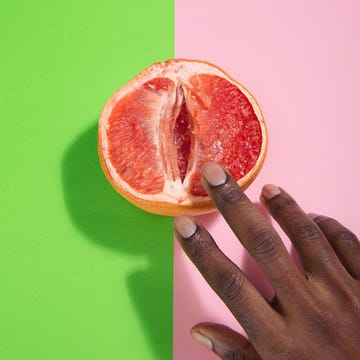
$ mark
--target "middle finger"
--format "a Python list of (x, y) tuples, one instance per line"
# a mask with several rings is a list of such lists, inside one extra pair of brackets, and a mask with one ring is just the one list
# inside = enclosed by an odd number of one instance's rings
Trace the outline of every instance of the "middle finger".
[(270, 282), (278, 297), (292, 297), (296, 291), (301, 291), (299, 284), (304, 283), (304, 279), (297, 269), (281, 239), (277, 233), (247, 197), (230, 174), (226, 173), (222, 167), (214, 163), (209, 163), (204, 167), (203, 174), (203, 184), (209, 195), (216, 205), (240, 241), (258, 264)]

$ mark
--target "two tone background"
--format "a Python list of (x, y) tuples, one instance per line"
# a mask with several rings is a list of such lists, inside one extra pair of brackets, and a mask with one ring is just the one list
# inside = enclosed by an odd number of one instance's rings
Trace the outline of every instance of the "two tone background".
[[(172, 219), (145, 213), (131, 206), (117, 195), (104, 178), (97, 159), (97, 119), (105, 102), (114, 91), (152, 62), (178, 57), (207, 60), (220, 66), (250, 89), (261, 105), (269, 128), (269, 152), (263, 171), (247, 193), (256, 203), (263, 184), (269, 182), (281, 185), (294, 195), (305, 210), (334, 216), (359, 235), (358, 206), (360, 195), (359, 139), (360, 127), (360, 48), (358, 40), (360, 29), (360, 6), (357, 0), (262, 1), (228, 0), (221, 1), (189, 0), (121, 0), (106, 0), (96, 3), (84, 1), (5, 0), (0, 3), (0, 300), (0, 360), (77, 360), (81, 359), (198, 360), (215, 358), (189, 337), (189, 328), (200, 320), (223, 322), (241, 331), (235, 320), (207, 286), (173, 240)], [(219, 215), (215, 213), (199, 218), (210, 229), (226, 253), (240, 265), (265, 296), (271, 296), (271, 291), (252, 260), (241, 248)]]

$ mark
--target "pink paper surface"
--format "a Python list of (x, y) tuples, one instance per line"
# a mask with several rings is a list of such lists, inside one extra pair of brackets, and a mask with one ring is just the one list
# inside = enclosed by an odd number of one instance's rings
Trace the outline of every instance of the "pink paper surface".
[[(253, 0), (249, 1), (233, 0), (212, 1), (198, 0), (175, 0), (175, 57), (206, 60), (215, 63), (248, 88), (258, 100), (267, 122), (269, 133), (269, 147), (266, 161), (261, 173), (247, 192), (248, 196), (256, 202), (264, 183), (274, 183), (282, 186), (295, 197), (305, 211), (325, 214), (336, 218), (359, 235), (358, 204), (360, 197), (359, 135), (360, 131), (360, 65), (360, 49), (358, 37), (360, 33), (360, 2), (356, 0), (338, 1), (324, 0), (295, 2), (283, 0), (265, 1)], [(199, 321), (211, 321), (223, 323), (241, 331), (240, 327), (224, 305), (207, 285), (175, 242), (174, 305), (174, 360), (217, 359), (217, 357), (196, 343), (189, 335), (189, 329)], [(198, 218), (206, 225), (221, 247), (248, 275), (264, 296), (271, 296), (271, 290), (251, 259), (243, 250), (219, 214), (212, 214)], [(289, 241), (285, 241), (291, 252)]]

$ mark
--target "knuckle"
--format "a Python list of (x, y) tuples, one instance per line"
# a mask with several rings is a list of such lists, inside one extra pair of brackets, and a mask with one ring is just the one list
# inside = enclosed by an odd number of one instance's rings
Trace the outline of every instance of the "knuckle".
[(282, 274), (279, 278), (275, 279), (281, 291), (282, 295), (284, 295), (288, 298), (293, 297), (295, 296), (297, 292), (297, 288), (298, 284), (290, 277), (286, 274)]
[(224, 207), (230, 204), (236, 204), (242, 201), (245, 197), (245, 195), (243, 191), (238, 186), (234, 186), (234, 185), (230, 183), (226, 183), (221, 189), (217, 189), (216, 191), (217, 193), (216, 200), (219, 207)]
[(334, 219), (323, 215), (319, 215), (314, 218), (313, 219), (314, 222), (325, 227), (328, 227), (333, 225), (335, 221)]
[(350, 231), (346, 229), (337, 229), (339, 230), (335, 230), (334, 234), (332, 235), (330, 240), (338, 245), (346, 247), (353, 247), (358, 246), (359, 242), (358, 238), (355, 235), (355, 234)]
[(346, 321), (344, 317), (341, 321), (340, 320), (331, 316), (328, 311), (316, 309), (309, 317), (308, 320), (310, 324), (311, 328), (314, 333), (321, 333), (323, 337), (334, 338), (338, 332), (340, 328), (341, 330), (342, 324)]
[(331, 255), (333, 254), (329, 252), (327, 248), (321, 248), (323, 249), (318, 249), (318, 250), (314, 252), (314, 257), (315, 261), (319, 264), (325, 269), (325, 268), (329, 270), (332, 269), (335, 271), (336, 269), (336, 264), (334, 261), (334, 256)]
[(197, 230), (195, 234), (192, 237), (189, 243), (187, 251), (189, 256), (193, 261), (197, 263), (202, 264), (207, 262), (212, 252), (214, 247), (214, 243), (210, 235), (206, 232)]
[(302, 314), (308, 323), (314, 331), (320, 331), (325, 334), (332, 331), (333, 329), (337, 327), (338, 318), (333, 316), (331, 312), (329, 312), (328, 307), (328, 303), (320, 300), (320, 298), (314, 299), (316, 298), (308, 298), (306, 302), (306, 306), (302, 307)]
[(293, 222), (292, 231), (292, 235), (297, 239), (302, 239), (300, 240), (306, 243), (308, 242), (311, 245), (315, 245), (322, 242), (323, 241), (321, 232), (317, 225), (309, 221), (303, 220), (296, 220), (294, 221)]
[(242, 298), (244, 291), (244, 277), (241, 273), (237, 272), (225, 272), (223, 271), (218, 273), (217, 277), (217, 281), (219, 289), (219, 293), (222, 298), (230, 301), (239, 300)]
[(323, 330), (326, 329), (330, 328), (330, 319), (328, 313), (319, 309), (320, 308), (315, 307), (314, 309), (313, 307), (313, 311), (309, 317), (312, 324), (315, 328)]
[(278, 257), (277, 246), (277, 242), (274, 234), (267, 229), (259, 228), (253, 236), (252, 247), (251, 252), (256, 258), (260, 258), (262, 262), (271, 261)]
[(241, 352), (227, 351), (223, 357), (222, 356), (222, 360), (245, 360), (249, 359), (247, 355), (245, 353)]
[(271, 208), (274, 213), (278, 213), (283, 211), (284, 210), (290, 209), (295, 207), (298, 205), (297, 204), (293, 198), (283, 193), (279, 196), (275, 197), (271, 203)]

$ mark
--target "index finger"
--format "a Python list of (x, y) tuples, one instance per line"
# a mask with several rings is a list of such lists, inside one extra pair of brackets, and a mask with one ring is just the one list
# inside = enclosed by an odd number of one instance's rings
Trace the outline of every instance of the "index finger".
[(279, 296), (292, 297), (300, 284), (304, 282), (304, 279), (297, 269), (280, 237), (270, 224), (266, 221), (260, 212), (247, 197), (231, 175), (226, 172), (220, 165), (213, 163), (208, 163), (204, 168), (202, 175), (203, 184), (211, 198), (239, 240), (258, 264), (272, 285), (278, 297)]
[(198, 269), (208, 283), (223, 301), (241, 324), (253, 342), (257, 339), (263, 339), (276, 332), (280, 325), (280, 318), (278, 315), (258, 292), (250, 282), (242, 271), (222, 252), (206, 229), (187, 216), (181, 216), (174, 219), (176, 237), (183, 249), (190, 259)]

